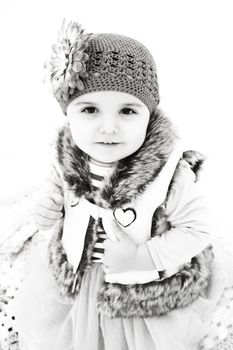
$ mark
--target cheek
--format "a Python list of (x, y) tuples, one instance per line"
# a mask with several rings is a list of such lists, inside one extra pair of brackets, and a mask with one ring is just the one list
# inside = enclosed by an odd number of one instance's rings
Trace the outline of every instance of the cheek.
[(142, 145), (144, 143), (145, 137), (146, 132), (142, 132), (142, 130), (139, 131), (141, 132), (135, 132), (137, 131), (132, 132), (131, 130), (131, 134), (129, 136), (128, 140), (128, 144), (130, 148), (131, 151), (134, 152), (138, 150)]
[(75, 119), (77, 120), (70, 119), (69, 121), (69, 125), (71, 132), (72, 136), (76, 143), (80, 143), (86, 140), (87, 141), (93, 137), (94, 129), (90, 123), (88, 123)]
[(137, 135), (136, 143), (138, 148), (140, 148), (144, 142), (145, 140), (145, 133), (141, 133)]
[(145, 123), (140, 123), (133, 128), (132, 127), (130, 134), (133, 141), (134, 139), (134, 143), (138, 145), (140, 147), (143, 143), (145, 139), (146, 135), (147, 127), (148, 123), (144, 122)]
[(82, 145), (86, 135), (85, 129), (84, 131), (82, 125), (77, 125), (77, 123), (71, 122), (70, 121), (69, 125), (72, 137), (74, 141), (78, 147)]

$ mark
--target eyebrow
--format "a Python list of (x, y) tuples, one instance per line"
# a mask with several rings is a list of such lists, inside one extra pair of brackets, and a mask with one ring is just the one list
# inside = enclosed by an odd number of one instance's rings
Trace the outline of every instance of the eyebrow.
[[(84, 102), (79, 102), (75, 103), (75, 106), (84, 104), (89, 105), (99, 105), (93, 102), (83, 101)], [(142, 108), (143, 106), (137, 103), (123, 103), (122, 106), (127, 106), (140, 107)]]

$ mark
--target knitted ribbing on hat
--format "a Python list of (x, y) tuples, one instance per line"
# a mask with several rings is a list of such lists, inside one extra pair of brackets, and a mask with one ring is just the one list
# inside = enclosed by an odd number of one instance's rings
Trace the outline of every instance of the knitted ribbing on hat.
[[(63, 21), (63, 30), (59, 32), (58, 45), (53, 45), (53, 50), (55, 54), (51, 57), (50, 64), (51, 79), (54, 95), (61, 106), (64, 114), (66, 114), (66, 110), (69, 103), (77, 97), (87, 93), (98, 91), (119, 91), (128, 93), (133, 95), (140, 99), (148, 108), (150, 112), (155, 110), (159, 102), (159, 89), (157, 79), (156, 65), (150, 52), (143, 44), (136, 40), (126, 36), (112, 33), (86, 34), (84, 35), (80, 25), (75, 22), (70, 22), (65, 30)], [(61, 68), (61, 53), (63, 59)], [(76, 28), (76, 36), (73, 34)], [(57, 64), (59, 58), (59, 66)]]

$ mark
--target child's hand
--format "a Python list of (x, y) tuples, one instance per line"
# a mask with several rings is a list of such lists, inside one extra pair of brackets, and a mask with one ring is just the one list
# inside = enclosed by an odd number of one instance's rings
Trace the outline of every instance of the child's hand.
[(115, 242), (109, 239), (106, 239), (103, 244), (104, 244), (105, 252), (102, 261), (104, 265), (104, 271), (107, 273), (118, 273), (130, 271), (135, 270), (151, 270), (155, 269), (155, 267), (149, 251), (145, 244), (141, 244), (139, 245), (132, 240), (121, 228), (113, 219), (112, 224), (112, 229), (114, 234), (117, 238), (117, 241)]
[(52, 194), (46, 198), (41, 199), (36, 205), (34, 209), (34, 211), (33, 218), (36, 225), (39, 230), (47, 230), (51, 228), (57, 220), (61, 218), (63, 215), (62, 211), (64, 204), (64, 199), (62, 195), (57, 193), (56, 194)]

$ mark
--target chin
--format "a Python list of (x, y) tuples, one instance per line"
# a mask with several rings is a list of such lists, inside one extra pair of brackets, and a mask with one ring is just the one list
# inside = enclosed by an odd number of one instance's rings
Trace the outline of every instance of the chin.
[(114, 154), (107, 154), (109, 155), (99, 153), (97, 154), (90, 154), (89, 152), (89, 156), (94, 159), (100, 162), (107, 163), (111, 163), (116, 162), (121, 159), (125, 157), (123, 156), (124, 157), (117, 156), (119, 157), (112, 155)]
[(113, 163), (119, 161), (117, 160), (121, 160), (118, 158), (93, 158), (100, 162), (105, 163)]

